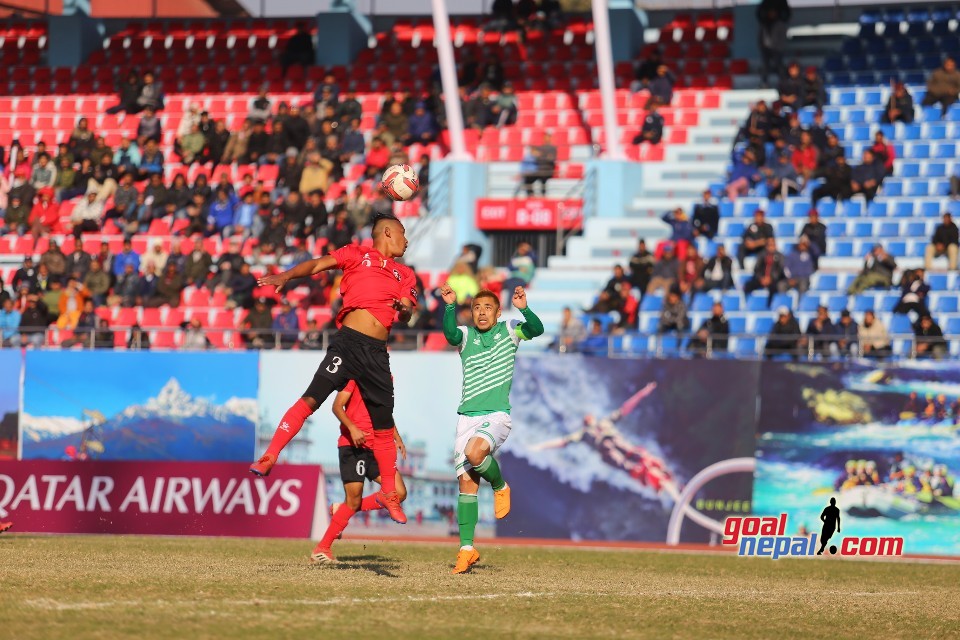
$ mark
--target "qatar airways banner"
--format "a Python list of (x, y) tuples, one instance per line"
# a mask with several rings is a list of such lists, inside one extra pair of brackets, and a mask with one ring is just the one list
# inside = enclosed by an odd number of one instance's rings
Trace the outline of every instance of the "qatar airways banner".
[(313, 465), (277, 465), (268, 478), (257, 478), (248, 473), (246, 465), (229, 463), (97, 462), (22, 461), (0, 463), (0, 520), (14, 520), (18, 531), (39, 533), (184, 535), (303, 538), (318, 537), (327, 526), (325, 486), (321, 467)]
[(498, 230), (543, 231), (556, 230), (558, 226), (568, 230), (578, 228), (582, 225), (583, 203), (582, 199), (556, 199), (529, 198), (525, 199), (477, 199), (475, 222), (479, 230)]

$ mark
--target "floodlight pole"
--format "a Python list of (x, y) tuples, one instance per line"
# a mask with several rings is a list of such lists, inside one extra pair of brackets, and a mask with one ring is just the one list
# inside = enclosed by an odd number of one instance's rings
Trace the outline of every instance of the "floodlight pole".
[(464, 128), (453, 48), (450, 32), (450, 22), (445, 0), (432, 0), (432, 6), (435, 36), (434, 42), (437, 49), (443, 94), (451, 149), (447, 159), (452, 160), (471, 160), (472, 158), (466, 148), (464, 133)]
[(609, 8), (607, 0), (592, 0), (596, 55), (603, 119), (603, 124), (606, 141), (606, 158), (614, 160), (624, 160), (625, 156), (620, 143), (617, 120), (614, 71), (609, 19)]

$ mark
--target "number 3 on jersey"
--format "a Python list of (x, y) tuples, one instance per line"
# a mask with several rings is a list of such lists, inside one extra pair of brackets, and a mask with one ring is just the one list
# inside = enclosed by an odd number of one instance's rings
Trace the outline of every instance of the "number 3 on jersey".
[(337, 373), (343, 361), (339, 356), (334, 356), (331, 360), (331, 364), (326, 367), (326, 371), (330, 373)]

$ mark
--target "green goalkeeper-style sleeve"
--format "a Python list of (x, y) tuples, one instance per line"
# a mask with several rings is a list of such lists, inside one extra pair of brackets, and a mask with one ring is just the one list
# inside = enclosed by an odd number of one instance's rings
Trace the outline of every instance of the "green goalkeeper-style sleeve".
[(523, 339), (530, 340), (543, 334), (544, 332), (544, 326), (538, 316), (528, 307), (520, 310), (524, 318), (524, 322), (517, 326), (518, 335)]
[(442, 326), (444, 335), (448, 343), (452, 346), (456, 346), (460, 345), (463, 339), (463, 331), (457, 326), (456, 309), (456, 304), (446, 304), (444, 312)]

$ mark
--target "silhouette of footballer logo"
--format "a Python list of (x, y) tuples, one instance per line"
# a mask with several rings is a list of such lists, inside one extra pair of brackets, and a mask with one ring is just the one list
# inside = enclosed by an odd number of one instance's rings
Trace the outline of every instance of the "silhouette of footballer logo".
[[(823, 555), (823, 552), (829, 540), (835, 532), (840, 532), (840, 510), (836, 505), (836, 498), (831, 497), (829, 505), (825, 508), (821, 514), (820, 519), (823, 524), (820, 537), (821, 543), (817, 555)], [(838, 548), (834, 545), (830, 545), (830, 554), (836, 554)]]

